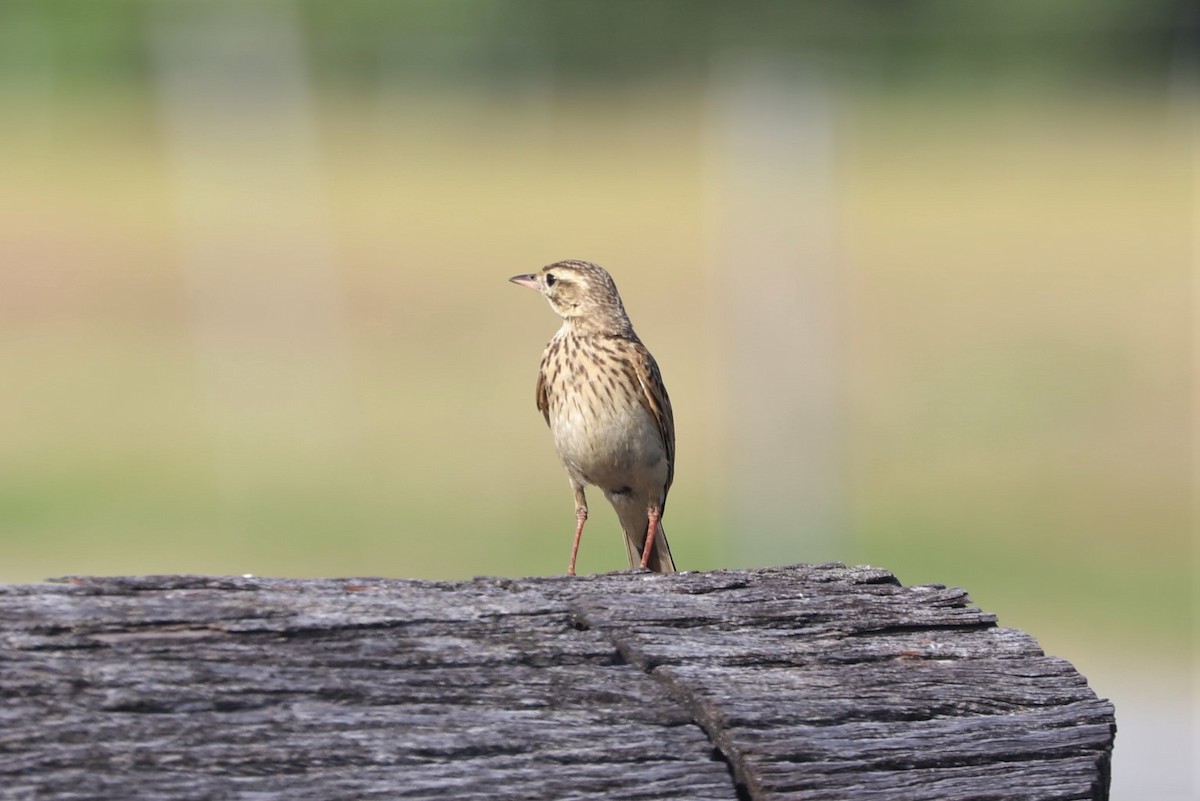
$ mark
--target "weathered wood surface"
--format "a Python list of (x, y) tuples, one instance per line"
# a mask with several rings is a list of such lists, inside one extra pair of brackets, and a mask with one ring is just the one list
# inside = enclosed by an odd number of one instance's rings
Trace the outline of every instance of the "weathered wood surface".
[(932, 586), (903, 588), (885, 571), (829, 565), (670, 575), (630, 573), (581, 578), (482, 579), (457, 584), (396, 580), (291, 580), (182, 576), (72, 579), (62, 584), (0, 587), (0, 799), (786, 799), (989, 800), (1107, 799), (1115, 712), (1065, 660), (1045, 656), (1029, 635), (998, 627), (959, 590)]

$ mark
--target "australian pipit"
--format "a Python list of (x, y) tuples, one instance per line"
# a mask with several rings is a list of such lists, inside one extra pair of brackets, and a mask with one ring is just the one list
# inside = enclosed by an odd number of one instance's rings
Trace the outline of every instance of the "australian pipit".
[(657, 363), (635, 333), (611, 276), (600, 265), (571, 259), (546, 266), (536, 273), (513, 276), (509, 281), (540, 291), (564, 322), (543, 353), (536, 389), (536, 402), (553, 435), (556, 450), (566, 470), (574, 495), (577, 522), (568, 571), (573, 576), (581, 535), (588, 513), (584, 486), (596, 485), (616, 510), (624, 535), (630, 565), (664, 573), (676, 570), (660, 520), (674, 473), (675, 438), (672, 409)]

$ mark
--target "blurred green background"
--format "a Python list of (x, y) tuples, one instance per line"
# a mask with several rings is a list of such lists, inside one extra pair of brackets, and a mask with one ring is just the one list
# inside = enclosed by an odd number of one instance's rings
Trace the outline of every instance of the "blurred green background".
[[(613, 272), (638, 330), (660, 361), (677, 411), (678, 463), (666, 524), (678, 564), (690, 570), (832, 560), (885, 566), (906, 582), (964, 585), (979, 604), (1076, 663), (1119, 708), (1115, 798), (1190, 798), (1196, 557), (1192, 546), (1193, 372), (1198, 139), (1197, 18), (1190, 3), (1161, 1), (825, 3), (607, 2), (132, 2), (64, 0), (0, 3), (0, 581), (25, 582), (68, 573), (231, 573), (432, 577), (546, 574), (564, 570), (573, 522), (571, 495), (532, 397), (538, 357), (558, 323), (542, 300), (505, 280), (560, 258), (591, 258)], [(625, 558), (612, 512), (596, 492), (581, 570), (620, 569)]]

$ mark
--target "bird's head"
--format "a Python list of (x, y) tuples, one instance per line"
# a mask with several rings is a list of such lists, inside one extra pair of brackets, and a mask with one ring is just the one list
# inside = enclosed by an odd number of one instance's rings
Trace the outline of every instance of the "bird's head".
[(606, 270), (593, 263), (576, 260), (567, 260), (548, 265), (535, 273), (513, 276), (509, 281), (541, 292), (558, 315), (576, 328), (608, 331), (613, 333), (624, 332), (631, 327), (614, 281)]

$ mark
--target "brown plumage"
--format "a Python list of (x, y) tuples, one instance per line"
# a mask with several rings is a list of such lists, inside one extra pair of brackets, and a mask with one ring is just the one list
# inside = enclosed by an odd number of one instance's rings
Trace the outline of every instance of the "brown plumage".
[(540, 291), (564, 322), (543, 353), (536, 389), (537, 406), (551, 430), (557, 452), (565, 468), (574, 493), (577, 523), (568, 573), (573, 574), (582, 531), (588, 514), (584, 486), (596, 485), (615, 508), (624, 533), (630, 565), (665, 573), (676, 570), (660, 520), (674, 473), (675, 439), (671, 404), (655, 360), (634, 332), (611, 276), (599, 265), (570, 259), (552, 264), (535, 273), (515, 276), (509, 281)]

